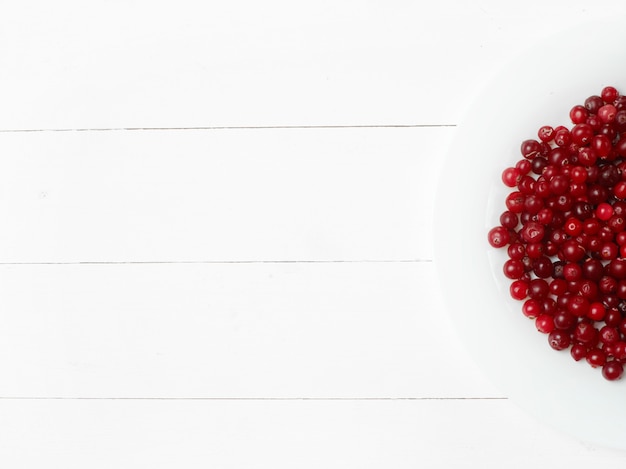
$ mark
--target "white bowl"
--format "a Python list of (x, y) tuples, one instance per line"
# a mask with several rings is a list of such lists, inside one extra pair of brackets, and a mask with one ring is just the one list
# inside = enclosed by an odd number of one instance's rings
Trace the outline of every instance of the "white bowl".
[(570, 125), (569, 110), (574, 104), (583, 104), (586, 97), (599, 93), (604, 86), (611, 85), (626, 94), (626, 29), (608, 21), (556, 32), (552, 39), (530, 47), (505, 64), (476, 96), (458, 129), (440, 177), (435, 209), (435, 257), (447, 312), (466, 350), (495, 385), (516, 404), (533, 416), (586, 442), (626, 450), (626, 378), (611, 383), (602, 377), (600, 369), (593, 369), (585, 361), (575, 362), (567, 351), (556, 352), (548, 345), (547, 336), (537, 332), (533, 322), (521, 314), (521, 303), (509, 297), (509, 280), (501, 273), (507, 250), (492, 249), (487, 242), (487, 231), (498, 223), (499, 216), (505, 209), (504, 200), (510, 190), (501, 183), (501, 171), (521, 159), (519, 148), (523, 140), (536, 137), (538, 128), (543, 125)]

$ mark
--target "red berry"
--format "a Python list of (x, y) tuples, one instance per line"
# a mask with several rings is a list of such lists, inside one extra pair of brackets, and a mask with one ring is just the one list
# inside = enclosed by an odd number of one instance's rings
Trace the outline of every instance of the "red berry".
[(620, 362), (614, 361), (609, 361), (604, 364), (602, 368), (602, 374), (605, 379), (612, 381), (620, 379), (623, 373), (623, 366)]
[(510, 259), (505, 262), (503, 269), (504, 273), (507, 278), (516, 280), (521, 278), (525, 272), (524, 263), (520, 260)]
[(611, 104), (607, 104), (603, 106), (598, 110), (598, 117), (602, 122), (606, 123), (610, 123), (614, 121), (617, 113), (617, 110), (615, 106)]
[(603, 366), (606, 362), (606, 355), (602, 349), (596, 348), (594, 347), (588, 351), (585, 358), (590, 365), (595, 368), (596, 367)]
[(599, 108), (605, 104), (601, 96), (594, 95), (589, 97), (585, 100), (584, 106), (590, 114), (597, 114)]
[(606, 309), (604, 305), (600, 302), (594, 302), (589, 305), (589, 308), (587, 312), (587, 316), (594, 321), (602, 321), (606, 313)]
[(570, 346), (571, 342), (569, 334), (560, 330), (556, 329), (548, 334), (548, 340), (549, 344), (553, 349), (558, 350), (562, 350), (566, 349)]
[(528, 282), (521, 280), (516, 280), (511, 283), (510, 288), (510, 293), (512, 298), (518, 300), (523, 300), (527, 297), (528, 293)]
[(544, 125), (538, 128), (536, 138), (525, 139), (520, 146), (521, 159), (501, 172), (502, 184), (511, 189), (504, 202), (506, 210), (501, 213), (499, 224), (488, 231), (487, 239), (493, 248), (506, 248), (508, 258), (503, 265), (503, 273), (510, 281), (510, 297), (523, 302), (520, 310), (526, 317), (532, 318), (538, 331), (547, 335), (549, 344), (555, 350), (570, 349), (571, 356), (577, 361), (584, 359), (592, 366), (602, 368), (602, 375), (608, 380), (619, 379), (623, 373), (623, 364), (626, 360), (626, 96), (621, 96), (615, 87), (605, 86), (599, 95), (590, 95), (582, 104), (570, 108), (571, 127)]
[(498, 226), (491, 229), (488, 234), (488, 240), (491, 246), (497, 248), (501, 248), (506, 246), (509, 242), (511, 238), (510, 234), (508, 230), (502, 226)]
[(541, 127), (538, 131), (538, 135), (539, 139), (543, 142), (549, 142), (553, 139), (554, 135), (554, 129), (550, 126), (546, 125)]
[(613, 344), (617, 343), (620, 339), (620, 335), (619, 331), (616, 327), (606, 326), (606, 325), (600, 329), (599, 335), (600, 341), (604, 344)]
[(542, 333), (548, 334), (552, 332), (555, 328), (554, 320), (553, 317), (548, 314), (539, 314), (535, 320), (535, 324), (538, 331)]
[(594, 135), (593, 127), (583, 122), (582, 123), (578, 123), (572, 128), (571, 133), (572, 141), (579, 145), (584, 145), (589, 144)]
[(571, 121), (575, 124), (579, 124), (584, 123), (589, 115), (588, 110), (584, 106), (580, 105), (576, 105), (571, 109), (569, 114)]
[(619, 181), (613, 188), (613, 192), (614, 196), (620, 199), (626, 199), (626, 181)]
[(535, 140), (530, 139), (522, 142), (520, 149), (522, 156), (527, 159), (533, 159), (541, 154), (541, 144)]
[(521, 178), (521, 171), (517, 168), (511, 167), (506, 169), (502, 173), (502, 180), (504, 184), (508, 187), (515, 187)]
[(575, 361), (579, 361), (585, 357), (587, 353), (587, 347), (581, 344), (573, 344), (570, 350), (570, 353), (572, 357)]
[(602, 89), (601, 93), (601, 97), (605, 103), (614, 103), (618, 97), (620, 95), (619, 94), (616, 88), (612, 86), (607, 86)]

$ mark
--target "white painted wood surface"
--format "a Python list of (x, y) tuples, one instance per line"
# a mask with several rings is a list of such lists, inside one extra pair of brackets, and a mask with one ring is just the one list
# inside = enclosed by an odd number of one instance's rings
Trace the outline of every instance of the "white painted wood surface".
[(440, 184), (439, 169), (466, 102), (491, 71), (529, 41), (548, 36), (553, 27), (626, 12), (622, 2), (552, 2), (443, 1), (237, 2), (149, 1), (32, 1), (0, 3), (0, 258), (0, 466), (10, 468), (170, 468), (350, 468), (591, 466), (622, 467), (626, 454), (577, 441), (529, 418), (487, 381), (457, 343), (440, 303), (432, 257), (434, 190)]

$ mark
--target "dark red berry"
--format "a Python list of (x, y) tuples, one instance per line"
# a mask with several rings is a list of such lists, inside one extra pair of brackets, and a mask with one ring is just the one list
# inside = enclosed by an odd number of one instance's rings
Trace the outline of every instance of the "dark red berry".
[(504, 202), (506, 209), (500, 216), (499, 223), (487, 233), (488, 243), (495, 248), (506, 248), (507, 259), (503, 265), (503, 273), (510, 281), (510, 297), (523, 302), (521, 308), (523, 315), (533, 319), (538, 332), (547, 334), (549, 345), (556, 350), (570, 349), (571, 356), (578, 362), (584, 357), (591, 366), (602, 368), (602, 374), (608, 381), (621, 378), (626, 357), (626, 96), (621, 96), (615, 87), (605, 86), (599, 95), (588, 96), (583, 105), (575, 105), (570, 110), (571, 127), (543, 125), (538, 128), (536, 136), (523, 141), (520, 146), (521, 159), (501, 172), (502, 184), (511, 189)]
[(585, 357), (588, 363), (593, 367), (598, 367), (603, 366), (606, 362), (606, 355), (602, 349), (594, 347), (588, 351)]
[(622, 363), (615, 361), (609, 361), (604, 364), (602, 368), (602, 374), (604, 378), (610, 381), (614, 381), (620, 379), (623, 374), (623, 367)]
[(571, 342), (569, 334), (563, 331), (555, 329), (548, 334), (548, 340), (549, 344), (553, 349), (558, 350), (565, 350), (570, 346)]

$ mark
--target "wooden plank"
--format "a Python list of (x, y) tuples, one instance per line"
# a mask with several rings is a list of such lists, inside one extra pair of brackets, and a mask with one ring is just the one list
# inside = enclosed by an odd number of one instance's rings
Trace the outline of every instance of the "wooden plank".
[[(509, 55), (520, 30), (526, 43), (531, 30), (535, 38), (553, 27), (555, 14), (565, 24), (581, 10), (574, 5), (567, 10), (535, 1), (515, 15), (508, 15), (497, 5), (485, 5), (456, 0), (433, 2), (311, 2), (295, 4), (283, 0), (218, 2), (94, 1), (88, 6), (75, 0), (63, 0), (52, 3), (40, 1), (10, 2), (0, 8), (1, 42), (0, 101), (7, 112), (0, 113), (0, 129), (296, 125), (446, 124), (457, 123), (463, 103), (483, 78), (485, 70)], [(585, 16), (594, 8), (584, 3)], [(533, 14), (540, 7), (543, 15)]]
[(4, 321), (0, 331), (0, 396), (125, 397), (494, 397), (501, 396), (477, 371), (475, 366), (462, 352), (442, 310), (437, 291), (432, 263), (306, 263), (212, 264), (6, 265), (0, 266), (0, 310)]
[(56, 132), (0, 133), (0, 217), (4, 224), (0, 236), (0, 262), (164, 261), (337, 260), (408, 260), (432, 258), (432, 208), (438, 173), (451, 128), (398, 128), (352, 129), (277, 129), (265, 130)]
[[(26, 3), (2, 8), (0, 26), (3, 33), (1, 102), (13, 112), (0, 115), (0, 128), (20, 128), (164, 126), (360, 124), (450, 122), (452, 118), (438, 111), (435, 91), (454, 78), (444, 72), (454, 70), (453, 60), (442, 61), (432, 44), (452, 38), (439, 31), (435, 38), (427, 24), (436, 17), (442, 25), (448, 18), (457, 19), (461, 13), (450, 14), (448, 8), (396, 3), (393, 7), (370, 3), (366, 9), (353, 2), (311, 2), (305, 5), (275, 0), (261, 4), (254, 2), (96, 2), (89, 6), (73, 1)], [(454, 1), (456, 6), (479, 17), (480, 11)], [(463, 61), (463, 50), (450, 49), (451, 56)], [(431, 68), (445, 73), (424, 73)]]
[(183, 467), (190, 468), (376, 468), (494, 468), (560, 467), (570, 465), (576, 467), (615, 466), (615, 462), (624, 458), (621, 453), (581, 443), (531, 420), (506, 400), (415, 401), (83, 401), (0, 401), (0, 459), (10, 468), (46, 467), (71, 469), (88, 467), (96, 469), (113, 467), (122, 469), (142, 467), (160, 468)]

